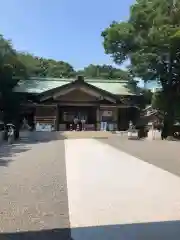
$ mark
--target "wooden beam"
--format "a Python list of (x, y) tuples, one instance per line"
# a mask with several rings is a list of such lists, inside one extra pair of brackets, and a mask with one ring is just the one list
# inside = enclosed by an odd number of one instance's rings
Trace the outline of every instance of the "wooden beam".
[(59, 97), (67, 94), (75, 90), (77, 88), (73, 87), (71, 87), (67, 89), (61, 90), (57, 93), (56, 92), (53, 96), (53, 99), (57, 99)]
[(74, 102), (70, 103), (62, 102), (64, 103), (59, 102), (61, 103), (57, 104), (61, 107), (62, 106), (88, 106), (86, 107), (91, 106), (99, 106), (99, 104), (97, 103), (89, 103), (87, 102), (88, 103), (76, 102), (72, 103)]
[(85, 93), (89, 93), (90, 95), (95, 96), (99, 98), (102, 98), (114, 103), (116, 102), (114, 99), (105, 95), (105, 96), (95, 91), (88, 89), (84, 88), (86, 87), (82, 87), (79, 89), (85, 92)]
[(100, 98), (102, 97), (107, 100), (114, 103), (116, 102), (116, 100), (108, 96), (100, 94), (98, 91), (94, 90), (91, 89), (87, 87), (82, 87), (84, 86), (80, 87), (78, 86), (76, 87), (70, 87), (69, 89), (61, 90), (60, 92), (53, 95), (53, 99), (57, 99), (60, 96), (66, 95), (66, 94), (71, 92), (75, 90), (79, 90), (88, 94), (91, 96), (96, 96), (94, 97)]

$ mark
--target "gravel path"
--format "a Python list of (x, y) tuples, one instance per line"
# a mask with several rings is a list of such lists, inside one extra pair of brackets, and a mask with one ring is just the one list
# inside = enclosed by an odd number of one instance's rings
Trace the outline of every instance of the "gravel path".
[(129, 140), (125, 137), (120, 137), (116, 136), (106, 139), (100, 139), (101, 142), (108, 144), (118, 149), (138, 158), (142, 160), (158, 167), (174, 174), (178, 176), (180, 176), (180, 161), (179, 154), (180, 142), (171, 141), (153, 140), (155, 141), (141, 140)]
[[(69, 229), (68, 231), (69, 225), (68, 204), (66, 178), (64, 141), (62, 140), (52, 139), (47, 137), (41, 140), (40, 137), (36, 143), (35, 139), (25, 143), (16, 144), (11, 147), (5, 145), (0, 147), (0, 231), (4, 233), (0, 234), (0, 239), (61, 239), (68, 239)], [(9, 234), (14, 232), (25, 232), (13, 235)], [(25, 231), (34, 231), (30, 234)]]
[[(132, 207), (136, 198), (145, 196), (150, 199), (148, 196), (155, 192), (157, 195), (164, 192), (164, 197), (161, 202), (160, 196), (153, 198), (149, 206), (152, 207), (156, 206), (158, 201), (161, 210), (164, 205), (169, 212), (178, 214), (178, 218), (167, 218), (167, 220), (179, 219), (179, 183), (179, 178), (150, 165), (140, 171), (141, 167), (147, 165), (143, 162), (149, 163), (174, 174), (180, 177), (179, 143), (162, 141), (130, 141), (123, 137), (119, 137), (115, 136), (106, 138), (97, 136), (98, 141), (85, 139), (66, 139), (66, 164), (65, 161), (65, 153), (64, 138), (72, 138), (61, 133), (39, 133), (26, 137), (25, 135), (19, 143), (12, 146), (5, 145), (0, 147), (0, 239), (5, 240), (34, 240), (61, 239), (65, 240), (70, 239), (70, 221), (68, 205), (66, 170), (67, 165), (67, 170), (68, 188), (71, 219), (71, 227), (77, 227), (78, 221), (76, 220), (81, 218), (83, 223), (81, 227), (72, 229), (74, 240), (79, 239), (85, 240), (88, 232), (90, 239), (103, 239), (91, 237), (97, 232), (106, 235), (107, 239), (118, 239), (120, 226), (123, 234), (131, 233), (132, 237), (127, 239), (134, 239), (133, 237), (139, 225), (140, 232), (144, 231), (144, 223), (140, 224), (122, 224), (123, 223), (129, 223), (122, 217), (124, 216), (132, 221)], [(179, 231), (180, 221), (170, 221), (166, 222), (148, 224), (148, 230), (152, 234), (155, 230), (160, 231), (158, 225), (166, 238), (162, 239), (170, 239), (171, 233), (175, 232), (176, 236), (180, 236)], [(142, 185), (144, 195), (136, 193), (132, 198), (133, 190), (139, 189)], [(152, 179), (146, 177), (146, 170), (149, 171), (148, 169), (153, 169)], [(95, 219), (100, 224), (89, 224), (92, 220), (92, 214), (97, 215)], [(122, 221), (115, 221), (114, 218), (118, 211)], [(107, 218), (104, 216), (100, 219), (103, 213), (100, 209), (104, 207), (104, 214), (112, 213)], [(146, 211), (151, 208), (146, 207), (143, 213), (147, 215), (153, 213), (153, 211)], [(173, 204), (161, 204), (171, 198), (173, 198)], [(134, 208), (134, 217), (139, 216), (140, 210)], [(106, 208), (110, 202), (109, 198), (111, 198), (113, 205), (107, 210)], [(130, 156), (122, 152), (125, 152), (138, 158), (135, 160)], [(148, 201), (143, 200), (142, 209)], [(107, 238), (109, 233), (113, 233), (113, 237)], [(117, 222), (123, 225), (112, 226), (111, 224), (117, 224)], [(114, 228), (118, 229), (116, 238)], [(163, 216), (164, 210), (158, 217)], [(154, 237), (146, 239), (160, 239)], [(114, 181), (119, 178), (122, 181)], [(137, 203), (140, 209), (139, 199)], [(78, 200), (79, 205), (74, 203)], [(162, 175), (162, 182), (159, 180)], [(93, 170), (96, 165), (96, 171)], [(169, 176), (167, 179), (163, 176)], [(175, 201), (176, 195), (178, 201)], [(87, 209), (83, 206), (87, 205)], [(172, 239), (180, 239), (175, 237)], [(102, 144), (99, 141), (106, 143)], [(146, 184), (149, 185), (146, 189)]]

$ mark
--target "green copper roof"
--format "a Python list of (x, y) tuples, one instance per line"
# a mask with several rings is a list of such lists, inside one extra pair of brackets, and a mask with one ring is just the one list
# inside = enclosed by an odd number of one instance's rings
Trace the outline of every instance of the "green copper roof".
[[(14, 90), (17, 92), (23, 92), (39, 94), (44, 92), (55, 88), (60, 87), (71, 82), (75, 80), (76, 79), (68, 79), (48, 78), (32, 78), (28, 80), (23, 80), (19, 81), (18, 86), (16, 86)], [(136, 95), (139, 93), (134, 91), (127, 86), (127, 81), (117, 80), (96, 79), (85, 79), (86, 82), (96, 87), (109, 92), (116, 95)]]

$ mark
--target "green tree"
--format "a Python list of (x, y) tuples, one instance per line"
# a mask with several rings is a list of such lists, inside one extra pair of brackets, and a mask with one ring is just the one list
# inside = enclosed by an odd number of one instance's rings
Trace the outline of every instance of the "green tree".
[[(153, 92), (151, 104), (153, 108), (159, 110), (163, 112), (167, 111), (166, 110), (165, 102), (166, 102), (165, 96), (162, 91), (159, 91), (154, 93)], [(179, 109), (180, 103), (180, 98), (179, 94), (175, 95), (174, 96), (174, 115), (176, 119), (176, 120), (180, 120), (180, 107)]]
[(129, 67), (130, 72), (135, 76), (147, 81), (155, 80), (160, 82), (165, 101), (164, 105), (166, 114), (164, 120), (164, 125), (167, 129), (167, 135), (172, 135), (171, 131), (174, 120), (174, 110), (175, 100), (174, 95), (179, 88), (180, 74), (180, 33), (179, 29), (180, 21), (180, 1), (166, 0), (155, 0), (151, 1), (145, 0), (137, 0), (136, 4), (132, 5), (128, 21), (119, 23), (114, 22), (106, 29), (102, 33), (104, 47), (106, 53), (111, 55), (117, 64), (122, 64), (125, 60), (130, 59), (131, 64)]
[(39, 58), (36, 57), (28, 53), (23, 53), (19, 52), (18, 54), (18, 58), (20, 62), (22, 62), (25, 66), (27, 70), (27, 74), (28, 78), (30, 76), (43, 76), (44, 69), (42, 68), (41, 67), (40, 63)]
[(49, 77), (63, 77), (67, 78), (67, 77), (69, 78), (75, 76), (75, 74), (76, 74), (74, 69), (73, 68), (69, 63), (61, 61), (49, 60), (45, 60), (44, 63), (47, 64), (48, 68), (47, 75)]
[(20, 98), (19, 94), (13, 92), (14, 87), (15, 87), (18, 82), (19, 78), (21, 78), (25, 77), (26, 73), (26, 69), (23, 63), (21, 63), (17, 57), (17, 53), (16, 52), (13, 48), (10, 41), (8, 41), (2, 36), (0, 36), (0, 92), (1, 110), (3, 113), (3, 120), (5, 124), (9, 122), (13, 123), (15, 124), (17, 128), (17, 132), (16, 137), (18, 137), (19, 133), (18, 128), (19, 130), (19, 116)]
[(152, 92), (150, 89), (140, 89), (140, 92), (143, 94), (145, 103), (146, 105), (150, 105), (152, 102), (153, 93)]
[(24, 64), (19, 60), (17, 52), (13, 49), (11, 41), (7, 40), (2, 36), (4, 35), (0, 35), (0, 67), (1, 67), (7, 64), (12, 66), (12, 75), (17, 77), (24, 78), (27, 76), (26, 68)]
[(78, 74), (86, 76), (84, 77), (93, 78), (111, 79), (131, 80), (132, 80), (132, 77), (129, 72), (121, 69), (115, 68), (110, 65), (95, 65), (91, 64), (87, 67), (86, 67), (82, 70), (77, 73)]
[(164, 102), (165, 101), (163, 93), (160, 91), (153, 93), (151, 104), (153, 108), (158, 110), (165, 111), (165, 107)]
[(18, 53), (18, 57), (21, 62), (23, 62), (26, 67), (28, 75), (28, 76), (33, 77), (37, 76), (38, 77), (56, 77), (60, 78), (63, 77), (67, 78), (71, 77), (75, 75), (75, 72), (73, 68), (69, 63), (61, 61), (57, 61), (52, 59), (46, 59), (41, 57), (37, 57), (31, 54), (27, 53)]
[(13, 69), (11, 65), (7, 65), (7, 64), (0, 67), (0, 88), (1, 98), (2, 110), (4, 113), (4, 121), (5, 123), (10, 122), (12, 122), (17, 114), (18, 114), (17, 107), (17, 94), (13, 92), (13, 88), (15, 87), (18, 82), (18, 79), (15, 77), (13, 77)]

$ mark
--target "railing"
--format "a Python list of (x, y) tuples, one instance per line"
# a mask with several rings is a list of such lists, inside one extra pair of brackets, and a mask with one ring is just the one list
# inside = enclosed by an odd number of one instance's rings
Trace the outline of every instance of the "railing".
[(152, 110), (148, 110), (146, 114), (146, 116), (148, 116), (153, 115), (157, 113), (157, 110), (153, 109)]
[(35, 118), (35, 122), (43, 123), (52, 124), (52, 123), (55, 124), (56, 118), (55, 116), (36, 116)]

